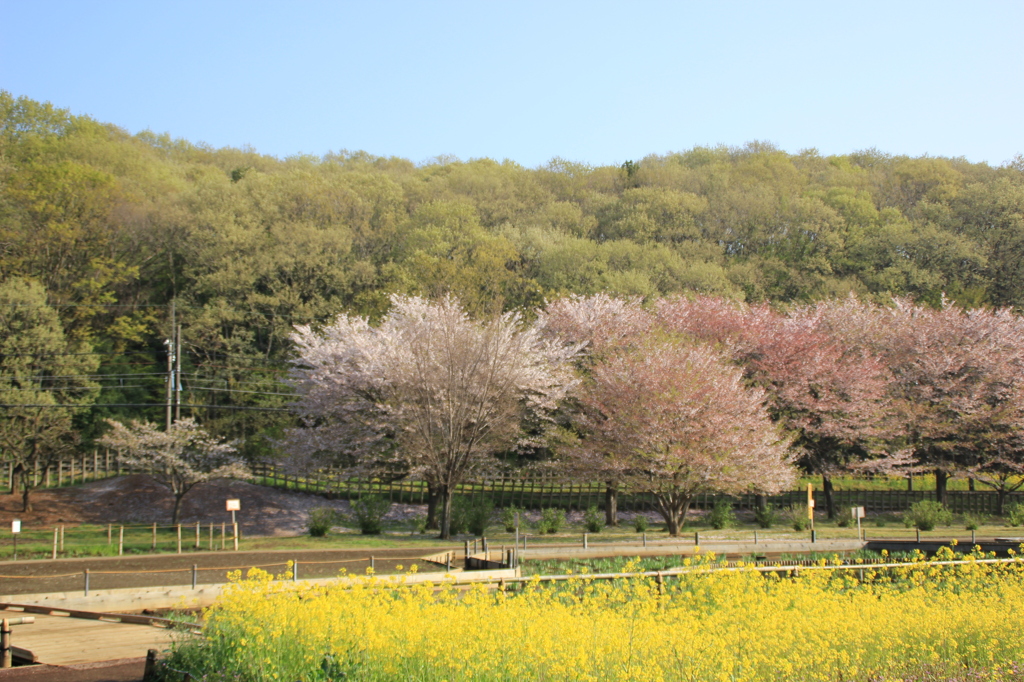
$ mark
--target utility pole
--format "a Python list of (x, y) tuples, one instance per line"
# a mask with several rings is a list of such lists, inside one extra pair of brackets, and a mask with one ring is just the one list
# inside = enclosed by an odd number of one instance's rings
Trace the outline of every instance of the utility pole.
[(179, 323), (176, 328), (175, 343), (175, 364), (174, 381), (175, 399), (174, 422), (180, 421), (181, 395), (182, 388), (181, 383), (181, 366), (182, 360), (181, 337), (181, 326)]
[(174, 338), (176, 327), (176, 316), (175, 303), (172, 299), (170, 310), (171, 323), (170, 328), (170, 334), (171, 338), (165, 339), (164, 343), (167, 353), (167, 377), (165, 430), (169, 432), (173, 421), (172, 406), (175, 381), (174, 371), (176, 358)]

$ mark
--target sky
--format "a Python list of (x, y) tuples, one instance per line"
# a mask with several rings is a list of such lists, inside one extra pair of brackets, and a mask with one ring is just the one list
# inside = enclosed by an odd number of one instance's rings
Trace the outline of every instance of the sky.
[(237, 1), (0, 0), (0, 89), (118, 125), (132, 133), (148, 130), (218, 147), (250, 147), (277, 157), (355, 150), (425, 162), (439, 156), (508, 159), (533, 168), (556, 157), (598, 166), (710, 145), (739, 146), (758, 139), (793, 153), (813, 148), (826, 155), (874, 148), (890, 154), (948, 156), (1001, 165), (1024, 151), (1024, 39), (1024, 1), (835, 1), (546, 2)]

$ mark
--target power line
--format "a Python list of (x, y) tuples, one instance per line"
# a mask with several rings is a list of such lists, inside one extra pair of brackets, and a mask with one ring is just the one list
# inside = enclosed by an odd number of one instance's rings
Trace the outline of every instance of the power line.
[[(165, 408), (167, 403), (150, 403), (146, 404), (136, 403), (96, 403), (87, 405), (32, 404), (0, 404), (0, 408), (52, 408), (75, 409), (86, 409), (96, 407), (146, 407)], [(282, 412), (291, 412), (289, 408), (276, 408), (249, 406), (225, 405), (205, 405), (181, 404), (181, 408), (240, 410)]]
[(223, 388), (225, 389), (206, 387), (190, 387), (182, 390), (186, 392), (191, 391), (212, 391), (234, 393), (251, 394), (273, 396), (298, 397), (293, 393), (285, 393), (267, 392), (243, 390)]

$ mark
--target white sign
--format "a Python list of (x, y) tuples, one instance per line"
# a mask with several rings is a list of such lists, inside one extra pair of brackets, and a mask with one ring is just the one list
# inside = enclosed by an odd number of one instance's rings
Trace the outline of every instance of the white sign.
[(851, 513), (852, 517), (856, 519), (860, 519), (865, 518), (865, 509), (862, 505), (858, 507), (851, 507)]
[(226, 511), (240, 511), (240, 499), (226, 499)]
[(21, 533), (21, 521), (16, 519), (17, 520), (12, 520), (11, 527), (11, 533)]

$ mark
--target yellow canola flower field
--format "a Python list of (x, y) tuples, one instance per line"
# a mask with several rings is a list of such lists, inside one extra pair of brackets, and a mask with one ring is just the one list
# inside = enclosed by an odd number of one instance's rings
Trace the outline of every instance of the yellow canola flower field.
[(704, 555), (693, 564), (694, 572), (665, 579), (662, 591), (652, 578), (593, 580), (584, 573), (558, 585), (533, 581), (514, 593), (425, 583), (389, 588), (370, 575), (351, 586), (296, 586), (254, 569), (246, 580), (237, 580), (207, 614), (203, 634), (179, 641), (168, 664), (191, 673), (196, 679), (307, 682), (334, 680), (502, 680), (771, 681), (859, 680), (878, 682), (933, 680), (1024, 680), (1015, 663), (1024, 660), (1024, 563), (936, 566), (922, 561), (895, 569), (851, 568), (801, 572), (798, 577), (763, 574), (752, 570), (712, 571), (716, 558)]

